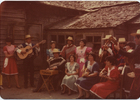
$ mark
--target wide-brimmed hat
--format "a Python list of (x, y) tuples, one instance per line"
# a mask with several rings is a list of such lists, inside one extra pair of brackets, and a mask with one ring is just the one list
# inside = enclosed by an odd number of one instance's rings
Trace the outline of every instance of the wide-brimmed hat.
[(59, 49), (53, 49), (53, 53), (60, 53)]
[(102, 40), (106, 40), (110, 38), (112, 35), (106, 35), (104, 39), (103, 37)]
[(29, 34), (25, 36), (25, 39), (30, 38), (32, 38), (31, 35), (29, 35)]
[(126, 43), (126, 42), (125, 38), (119, 38), (118, 42), (121, 43)]
[(67, 40), (73, 41), (73, 38), (69, 36), (66, 40), (69, 41)]
[(138, 29), (136, 33), (132, 33), (131, 35), (133, 36), (140, 35), (140, 29)]

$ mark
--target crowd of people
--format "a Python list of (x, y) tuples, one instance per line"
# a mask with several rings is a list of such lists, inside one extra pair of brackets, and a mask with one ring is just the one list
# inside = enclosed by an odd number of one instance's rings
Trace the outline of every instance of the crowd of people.
[[(100, 62), (97, 62), (96, 59), (97, 54), (95, 54), (91, 47), (86, 47), (86, 39), (80, 39), (79, 46), (75, 47), (73, 38), (69, 36), (67, 39), (67, 44), (63, 47), (61, 51), (56, 47), (56, 42), (51, 40), (51, 48), (46, 50), (47, 58), (46, 63), (49, 65), (43, 70), (58, 70), (58, 74), (53, 75), (53, 79), (52, 84), (55, 90), (61, 89), (61, 94), (63, 95), (67, 93), (71, 96), (73, 92), (78, 92), (79, 94), (76, 99), (87, 99), (91, 98), (106, 98), (113, 92), (121, 88), (124, 96), (121, 98), (125, 98), (134, 99), (140, 97), (140, 29), (135, 33), (130, 34), (135, 37), (134, 42), (130, 41), (126, 41), (125, 38), (119, 38), (117, 42), (117, 38), (111, 35), (107, 35), (103, 38), (104, 44), (99, 50), (99, 54)], [(27, 51), (22, 50), (21, 48), (25, 48), (27, 46), (31, 47), (35, 46), (32, 53), (26, 57), (23, 61), (24, 66), (23, 71), (24, 69), (24, 88), (28, 88), (28, 77), (30, 76), (30, 86), (35, 88), (34, 81), (34, 68), (33, 61), (40, 51), (40, 47), (39, 44), (34, 45), (32, 42), (32, 38), (31, 35), (25, 35), (25, 43), (22, 44), (16, 47), (16, 46), (12, 44), (12, 39), (7, 37), (6, 42), (6, 46), (4, 46), (3, 51), (5, 55), (4, 64), (2, 71), (2, 75), (6, 75), (7, 77), (8, 88), (12, 87), (11, 86), (10, 81), (11, 74), (15, 76), (16, 86), (19, 90), (21, 88), (18, 81), (18, 72), (17, 67), (16, 60), (14, 56), (15, 52), (21, 54), (26, 54)], [(39, 92), (43, 82), (41, 75), (40, 74), (37, 85), (33, 92)], [(0, 87), (2, 90), (2, 79), (1, 77)], [(46, 78), (49, 76), (44, 76), (42, 77)], [(30, 75), (28, 75), (28, 71), (29, 73)]]

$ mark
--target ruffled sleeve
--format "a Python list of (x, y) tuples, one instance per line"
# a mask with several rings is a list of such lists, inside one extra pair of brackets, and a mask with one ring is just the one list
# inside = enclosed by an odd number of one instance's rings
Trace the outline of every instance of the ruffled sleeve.
[(3, 52), (6, 53), (7, 53), (7, 49), (5, 45), (3, 48)]
[(91, 47), (87, 47), (86, 50), (87, 54), (88, 53), (92, 51), (92, 48)]

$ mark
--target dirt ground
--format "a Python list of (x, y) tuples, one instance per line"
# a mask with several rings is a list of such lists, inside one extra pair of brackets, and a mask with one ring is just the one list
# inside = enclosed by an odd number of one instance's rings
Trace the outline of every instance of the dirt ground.
[[(26, 90), (24, 87), (23, 81), (24, 82), (23, 78), (23, 74), (19, 74), (19, 83), (22, 88), (21, 89), (17, 89), (16, 86), (15, 80), (13, 76), (11, 79), (11, 86), (12, 86), (11, 88), (7, 88), (7, 83), (5, 75), (3, 78), (3, 85), (4, 89), (2, 90), (0, 90), (0, 94), (3, 99), (73, 99), (77, 97), (78, 95), (78, 93), (75, 93), (69, 96), (67, 94), (61, 95), (61, 91), (60, 90), (58, 91), (51, 91), (50, 94), (48, 93), (46, 89), (40, 92), (34, 93), (31, 91), (35, 88), (31, 88), (30, 86), (30, 84)], [(34, 81), (35, 79), (35, 85), (37, 85), (38, 78), (39, 74), (39, 72), (35, 72)]]

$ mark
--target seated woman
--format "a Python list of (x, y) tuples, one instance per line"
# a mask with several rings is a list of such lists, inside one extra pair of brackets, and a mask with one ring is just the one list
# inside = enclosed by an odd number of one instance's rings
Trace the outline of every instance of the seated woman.
[[(75, 84), (77, 85), (79, 92), (79, 97), (78, 95), (77, 99), (85, 98), (85, 99), (89, 98), (89, 91), (93, 85), (97, 83), (98, 81), (98, 76), (99, 66), (97, 62), (95, 60), (95, 54), (91, 53), (89, 53), (88, 58), (88, 60), (85, 64), (85, 65), (82, 70), (85, 70), (85, 72), (84, 72), (82, 77), (78, 78)], [(83, 94), (83, 90), (84, 91), (86, 92), (86, 96), (84, 98)]]
[[(92, 94), (93, 93), (96, 97), (97, 98), (105, 98), (111, 93), (119, 88), (119, 79), (120, 73), (118, 69), (115, 65), (116, 63), (116, 59), (112, 56), (108, 56), (106, 59), (106, 67), (100, 72), (99, 76), (102, 77), (106, 78), (108, 80), (105, 82), (101, 82), (94, 85), (93, 86), (90, 90)], [(105, 73), (107, 70), (107, 75), (104, 75), (104, 71)]]
[(71, 95), (71, 90), (77, 92), (77, 88), (75, 84), (74, 84), (76, 81), (78, 77), (79, 64), (75, 62), (75, 56), (74, 55), (70, 55), (69, 57), (69, 61), (71, 62), (67, 62), (65, 66), (65, 71), (66, 75), (64, 77), (62, 81), (61, 86), (63, 90), (61, 94), (64, 94), (66, 91), (66, 87), (67, 87), (69, 91), (68, 94), (69, 95)]

